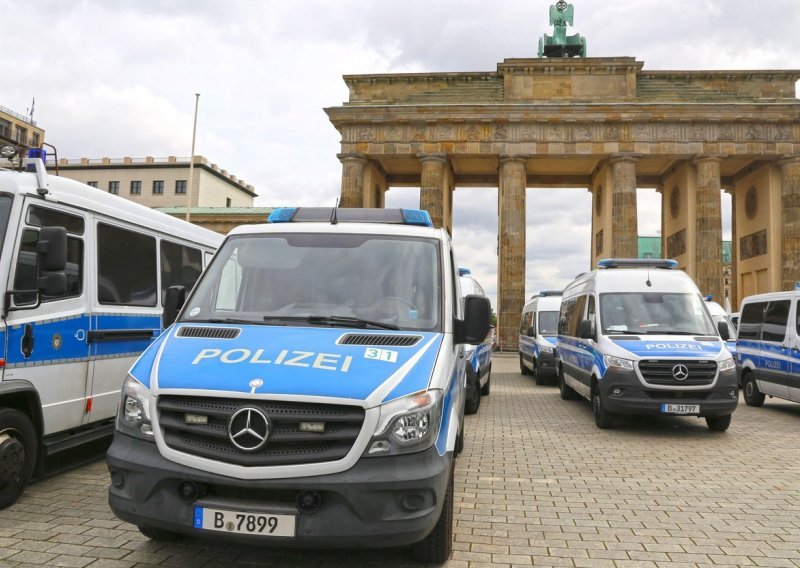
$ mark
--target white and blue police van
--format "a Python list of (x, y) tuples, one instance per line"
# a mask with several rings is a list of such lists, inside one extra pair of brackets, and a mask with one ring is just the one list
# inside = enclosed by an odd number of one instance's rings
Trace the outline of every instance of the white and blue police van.
[[(466, 392), (465, 413), (471, 415), (478, 412), (482, 397), (490, 394), (493, 345), (491, 335), (487, 334), (483, 342), (476, 345), (467, 345), (465, 349), (465, 356), (468, 361), (466, 372), (466, 382), (465, 386)], [(466, 299), (470, 295), (486, 296), (484, 289), (473, 275), (469, 268), (460, 267), (459, 272), (462, 298)]]
[(800, 322), (798, 308), (800, 290), (753, 295), (743, 299), (737, 338), (737, 361), (745, 402), (750, 406), (763, 406), (766, 395), (800, 403)]
[(557, 378), (555, 353), (562, 291), (541, 291), (530, 299), (522, 309), (519, 339), (519, 358), (520, 370), (523, 375), (533, 375), (536, 385), (543, 385), (549, 379)]
[(109, 504), (119, 518), (137, 525), (143, 534), (159, 541), (187, 535), (285, 547), (381, 547), (411, 545), (414, 557), (427, 562), (444, 562), (452, 550), (454, 463), (463, 446), (465, 344), (481, 344), (490, 328), (490, 307), (487, 297), (460, 295), (458, 267), (447, 231), (432, 226), (427, 211), (402, 209), (276, 208), (266, 224), (237, 227), (230, 233), (181, 309), (181, 288), (171, 288), (164, 319), (177, 319), (131, 368), (124, 387), (116, 431), (106, 459), (110, 473)]
[[(51, 175), (45, 170), (46, 153), (36, 148), (30, 158), (17, 159), (17, 169), (0, 169), (0, 278), (4, 286), (0, 343), (0, 509), (15, 502), (31, 478), (59, 465), (64, 452), (84, 443), (110, 441), (119, 404), (121, 387), (130, 366), (161, 332), (161, 312), (167, 288), (179, 284), (190, 289), (223, 238), (217, 234), (73, 180)], [(16, 149), (11, 145), (0, 147), (0, 156), (14, 157)]]
[(676, 269), (676, 261), (660, 259), (607, 259), (599, 262), (599, 269), (580, 275), (564, 289), (560, 308), (557, 345), (559, 384), (562, 399), (582, 397), (590, 401), (597, 426), (604, 429), (613, 426), (615, 416), (625, 414), (703, 416), (711, 430), (725, 431), (738, 402), (738, 393), (735, 364), (720, 335), (724, 328), (715, 326), (696, 285), (685, 272)]
[(726, 347), (736, 361), (736, 344), (737, 332), (736, 327), (727, 311), (718, 303), (713, 300), (713, 296), (706, 296), (706, 306), (715, 324), (719, 327), (723, 327), (727, 329), (727, 337), (725, 340)]

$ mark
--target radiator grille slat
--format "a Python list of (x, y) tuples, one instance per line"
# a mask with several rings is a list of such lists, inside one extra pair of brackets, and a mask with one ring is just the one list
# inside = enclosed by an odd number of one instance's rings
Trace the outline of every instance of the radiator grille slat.
[(199, 327), (187, 326), (179, 329), (177, 336), (180, 337), (205, 338), (216, 339), (234, 339), (238, 337), (241, 331), (239, 328)]
[(416, 345), (421, 339), (421, 336), (410, 336), (383, 334), (347, 334), (338, 340), (338, 344), (343, 345), (383, 346), (402, 347), (408, 347)]

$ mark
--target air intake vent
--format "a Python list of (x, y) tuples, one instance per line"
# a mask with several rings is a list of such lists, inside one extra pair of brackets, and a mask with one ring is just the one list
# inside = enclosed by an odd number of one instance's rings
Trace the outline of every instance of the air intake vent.
[(180, 329), (177, 334), (178, 337), (185, 337), (219, 339), (234, 339), (238, 337), (241, 331), (240, 329), (236, 328), (201, 327), (195, 327), (187, 326)]
[(420, 340), (421, 336), (388, 335), (378, 334), (347, 334), (340, 338), (337, 343), (341, 345), (387, 346), (400, 347), (409, 347), (417, 344)]

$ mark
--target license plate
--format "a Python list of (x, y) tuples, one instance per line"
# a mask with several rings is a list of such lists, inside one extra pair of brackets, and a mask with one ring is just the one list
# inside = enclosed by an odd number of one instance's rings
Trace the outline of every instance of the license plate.
[(279, 515), (221, 510), (202, 507), (194, 507), (194, 528), (219, 531), (231, 533), (278, 537), (295, 537), (296, 515)]
[(695, 414), (699, 414), (700, 410), (700, 404), (661, 404), (661, 412), (667, 414), (685, 414), (690, 415)]

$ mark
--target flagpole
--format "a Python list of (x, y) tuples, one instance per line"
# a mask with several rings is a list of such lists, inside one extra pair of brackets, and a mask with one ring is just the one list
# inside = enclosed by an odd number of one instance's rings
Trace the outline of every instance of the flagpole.
[(196, 100), (195, 105), (193, 129), (189, 170), (189, 177), (187, 191), (187, 206), (185, 220), (189, 223), (191, 214), (191, 205), (193, 181), (193, 176), (196, 132), (197, 118), (200, 93), (195, 93)]

